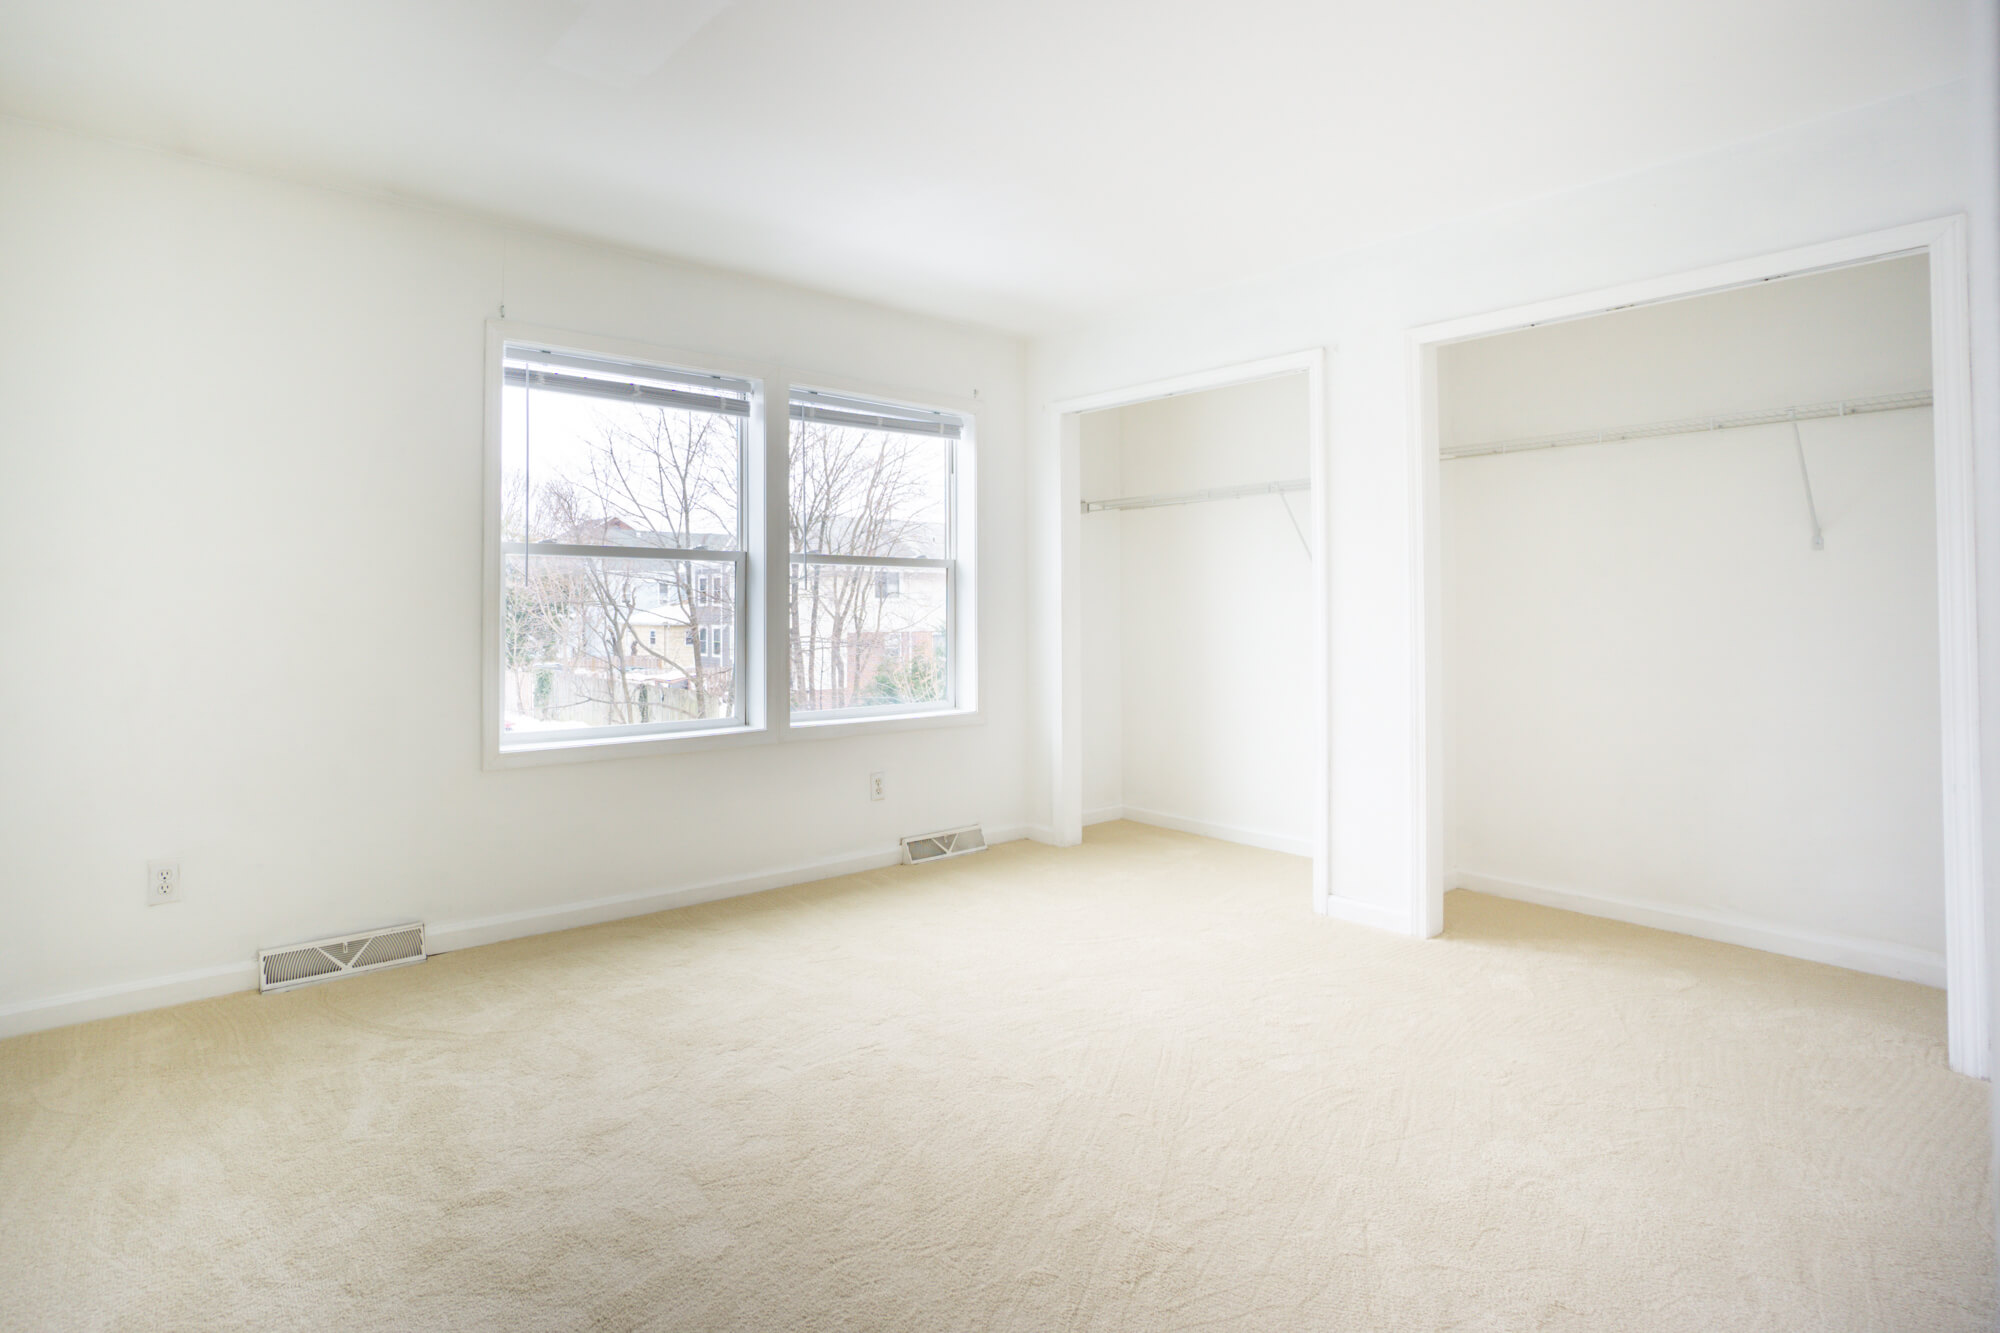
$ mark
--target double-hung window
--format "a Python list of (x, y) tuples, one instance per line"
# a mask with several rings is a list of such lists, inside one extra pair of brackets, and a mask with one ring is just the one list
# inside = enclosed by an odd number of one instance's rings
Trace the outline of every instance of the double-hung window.
[(945, 410), (792, 385), (777, 364), (729, 363), (706, 369), (635, 344), (542, 342), (563, 335), (501, 322), (489, 325), (486, 758), (495, 767), (921, 727), (977, 722), (974, 457), (976, 402)]
[(747, 582), (742, 506), (753, 384), (741, 379), (509, 342), (501, 350), (501, 462), (500, 749), (742, 726), (746, 716), (744, 665), (735, 649)]
[(794, 388), (790, 404), (789, 492), (790, 504), (789, 670), (791, 714), (800, 723), (953, 709), (958, 698), (959, 660), (959, 454), (967, 423), (958, 415)]

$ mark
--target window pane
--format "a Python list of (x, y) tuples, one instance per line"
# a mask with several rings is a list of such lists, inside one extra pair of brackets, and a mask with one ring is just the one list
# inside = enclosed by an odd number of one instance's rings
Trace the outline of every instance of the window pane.
[(807, 564), (791, 564), (791, 706), (798, 712), (945, 702), (949, 701), (947, 575), (944, 569)]
[(793, 419), (790, 427), (791, 550), (795, 553), (940, 558), (948, 556), (949, 476), (951, 442), (940, 438)]
[[(503, 740), (544, 739), (534, 733), (730, 718), (735, 715), (735, 568), (730, 563), (537, 555), (505, 556), (503, 591)], [(699, 599), (697, 589), (705, 580), (712, 599)]]
[[(509, 381), (503, 395), (503, 529), (507, 540), (595, 545), (625, 545), (739, 550), (738, 496), (744, 416), (616, 399)], [(523, 368), (510, 360), (510, 376)], [(632, 382), (643, 381), (643, 373), (635, 369)]]

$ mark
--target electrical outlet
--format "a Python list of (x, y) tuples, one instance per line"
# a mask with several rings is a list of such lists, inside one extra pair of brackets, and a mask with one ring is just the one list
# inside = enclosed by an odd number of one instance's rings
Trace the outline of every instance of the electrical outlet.
[(181, 873), (178, 861), (148, 861), (147, 866), (146, 899), (148, 906), (181, 901)]
[(878, 771), (870, 774), (869, 780), (870, 801), (882, 801), (885, 796), (885, 772)]

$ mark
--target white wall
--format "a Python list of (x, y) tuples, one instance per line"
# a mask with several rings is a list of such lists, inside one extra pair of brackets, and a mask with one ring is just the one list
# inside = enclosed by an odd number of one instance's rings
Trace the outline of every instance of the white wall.
[[(1284, 507), (1306, 528), (1308, 497), (1304, 493), (1092, 514), (1083, 519), (1085, 819), (1116, 814), (1310, 856), (1312, 735), (1310, 730), (1311, 560)], [(1307, 477), (1308, 469), (1308, 391), (1303, 374), (1293, 374), (1243, 385), (1181, 395), (1083, 416), (1080, 478), (1087, 498), (1165, 493)]]
[[(1936, 550), (1930, 411), (1911, 410), (1802, 424), (1826, 546), (1815, 552), (1792, 433), (1785, 425), (1445, 461), (1441, 474), (1447, 715), (1446, 853), (1457, 883), (1622, 914), (1638, 902), (1700, 930), (1717, 913), (1796, 938), (1846, 936), (1851, 962), (1941, 984), (1944, 940)], [(1928, 271), (1920, 256), (1456, 344), (1439, 351), (1440, 434), (1448, 447), (1928, 388)]]
[(1348, 903), (1373, 906), (1415, 928), (1423, 890), (1424, 724), (1419, 575), (1422, 567), (1416, 403), (1408, 329), (1434, 321), (1701, 267), (1963, 211), (1972, 205), (1967, 149), (1971, 121), (1966, 87), (1952, 84), (1653, 169), (1481, 215), (1253, 283), (1187, 295), (1033, 345), (1030, 394), (1043, 413), (1032, 473), (1038, 618), (1031, 641), (1040, 748), (1030, 762), (1033, 819), (1049, 822), (1063, 794), (1056, 711), (1062, 695), (1061, 470), (1053, 402), (1316, 346), (1330, 347), (1328, 399), (1329, 662), (1331, 893)]
[[(514, 233), (457, 214), (274, 182), (171, 157), (0, 121), (0, 454), (0, 626), (5, 626), (5, 742), (0, 748), (0, 1031), (250, 983), (255, 948), (415, 917), (437, 924), (446, 943), (565, 923), (564, 905), (640, 894), (614, 911), (668, 903), (674, 890), (886, 861), (898, 835), (980, 819), (1001, 833), (1021, 823), (1023, 790), (1021, 347), (1015, 340), (749, 279)], [(980, 494), (983, 725), (485, 773), (479, 759), (483, 324), (504, 301), (509, 317), (538, 324), (784, 364), (800, 372), (982, 399)], [(178, 857), (185, 902), (142, 906), (143, 862)], [(165, 977), (173, 985), (47, 1009), (38, 1005)], [(864, 789), (869, 771), (887, 770), (889, 799), (871, 805)]]

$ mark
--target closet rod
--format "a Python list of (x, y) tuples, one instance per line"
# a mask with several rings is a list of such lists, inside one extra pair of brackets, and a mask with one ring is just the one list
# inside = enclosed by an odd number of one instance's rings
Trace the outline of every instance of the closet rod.
[(1103, 511), (1148, 508), (1310, 490), (1310, 482), (1306, 478), (1191, 491), (1082, 501), (1082, 512), (1087, 513)]
[(1910, 392), (1842, 400), (1731, 415), (1686, 419), (1622, 428), (1441, 448), (1440, 458), (1446, 460), (1487, 455), (1789, 423), (1806, 420), (1928, 407), (1933, 403), (1930, 389)]

